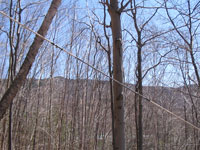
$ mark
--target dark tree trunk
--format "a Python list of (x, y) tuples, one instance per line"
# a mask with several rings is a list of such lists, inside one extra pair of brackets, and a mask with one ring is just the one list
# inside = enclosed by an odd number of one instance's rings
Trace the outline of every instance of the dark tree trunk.
[(138, 43), (137, 60), (137, 67), (136, 72), (137, 82), (135, 88), (135, 89), (137, 93), (135, 95), (135, 113), (136, 129), (137, 146), (137, 148), (138, 150), (142, 150), (143, 148), (143, 130), (142, 115), (142, 97), (143, 93), (142, 76), (142, 53), (141, 55), (142, 50), (141, 37), (139, 33), (138, 35)]

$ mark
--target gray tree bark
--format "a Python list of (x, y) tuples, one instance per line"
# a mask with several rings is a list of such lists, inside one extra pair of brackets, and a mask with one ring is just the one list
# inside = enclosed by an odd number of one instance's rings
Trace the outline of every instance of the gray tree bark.
[[(1, 99), (0, 104), (0, 120), (1, 120), (12, 102), (18, 92), (25, 81), (30, 69), (31, 69), (33, 63), (38, 52), (38, 51), (44, 41), (45, 40), (37, 35), (36, 36), (34, 40), (22, 65), (16, 77), (5, 93)], [(44, 37), (46, 35), (50, 25), (57, 11), (60, 4), (61, 4), (61, 0), (53, 0), (47, 13), (40, 28), (39, 27), (38, 34), (39, 34)]]
[[(111, 17), (112, 37), (113, 39), (113, 78), (118, 81), (121, 82), (123, 82), (122, 70), (122, 59), (123, 55), (122, 46), (122, 40), (121, 25), (121, 21), (120, 17), (121, 13), (119, 10), (118, 5), (118, 0), (110, 0), (109, 11), (109, 13)], [(113, 82), (113, 88), (114, 108), (114, 133), (115, 137), (114, 140), (115, 145), (114, 149), (117, 150), (125, 150), (125, 132), (124, 111), (124, 107), (123, 96), (122, 91), (123, 89), (121, 85), (115, 82)]]

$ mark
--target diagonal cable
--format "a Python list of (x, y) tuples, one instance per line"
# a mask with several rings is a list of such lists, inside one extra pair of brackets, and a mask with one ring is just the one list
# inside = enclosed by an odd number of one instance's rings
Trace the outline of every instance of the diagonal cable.
[(43, 39), (51, 44), (57, 48), (58, 48), (66, 53), (71, 56), (95, 70), (103, 75), (108, 78), (117, 83), (125, 88), (129, 90), (135, 94), (139, 95), (139, 96), (143, 97), (143, 99), (154, 105), (158, 108), (164, 111), (178, 119), (186, 124), (187, 124), (197, 130), (200, 131), (200, 128), (196, 126), (188, 121), (187, 121), (181, 117), (177, 115), (171, 111), (165, 108), (149, 98), (137, 92), (131, 88), (126, 85), (127, 84), (122, 83), (115, 79), (111, 77), (102, 71), (96, 68), (90, 64), (86, 62), (82, 59), (76, 56), (72, 53), (63, 48), (52, 41), (44, 37), (36, 32), (25, 25), (19, 22), (2, 11), (0, 11), (0, 15), (1, 14), (6, 17), (10, 19), (15, 22), (21, 26), (26, 29)]

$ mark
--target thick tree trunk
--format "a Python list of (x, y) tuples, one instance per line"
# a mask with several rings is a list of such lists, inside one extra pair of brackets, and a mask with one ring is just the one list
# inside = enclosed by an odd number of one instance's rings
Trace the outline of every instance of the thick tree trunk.
[[(110, 4), (109, 11), (111, 18), (112, 29), (113, 47), (113, 77), (114, 79), (120, 81), (118, 82), (123, 82), (122, 71), (122, 59), (123, 55), (122, 46), (122, 39), (121, 26), (120, 13), (118, 10), (118, 0), (110, 0)], [(115, 82), (113, 82), (113, 88), (114, 108), (114, 128), (115, 142), (114, 140), (115, 145), (114, 149), (117, 150), (125, 150), (125, 132), (124, 127), (125, 129), (124, 116), (124, 106), (122, 90), (123, 90), (122, 86)]]
[[(3, 96), (0, 102), (0, 120), (1, 120), (15, 97), (18, 92), (25, 81), (31, 67), (34, 61), (39, 49), (42, 44), (44, 40), (44, 39), (36, 35), (36, 36), (33, 42), (25, 59), (16, 77)], [(61, 0), (53, 0), (45, 18), (39, 30), (38, 29), (38, 34), (42, 35), (40, 36), (45, 36), (54, 17), (60, 4), (61, 4)]]

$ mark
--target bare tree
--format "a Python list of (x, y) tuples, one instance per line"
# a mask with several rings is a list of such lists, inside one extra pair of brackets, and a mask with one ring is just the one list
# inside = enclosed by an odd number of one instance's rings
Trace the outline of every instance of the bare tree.
[[(1, 99), (0, 104), (0, 119), (2, 119), (8, 107), (9, 107), (17, 93), (20, 88), (25, 81), (27, 75), (34, 61), (38, 51), (44, 40), (44, 39), (40, 37), (37, 35), (34, 40), (34, 41), (31, 46), (25, 60), (24, 60), (23, 64), (20, 69), (16, 76), (16, 77), (5, 93)], [(40, 36), (45, 36), (47, 33), (49, 27), (53, 18), (54, 17), (61, 2), (61, 0), (53, 0), (46, 16), (43, 22), (43, 23), (38, 31), (38, 34), (42, 35)]]
[[(198, 34), (199, 36), (199, 12), (198, 14), (199, 6), (199, 1), (195, 1), (185, 0), (186, 1), (173, 3), (165, 1), (165, 8), (167, 16), (169, 20), (170, 25), (174, 28), (174, 32), (176, 35), (176, 42), (171, 41), (173, 45), (176, 49), (176, 53), (178, 58), (178, 62), (183, 81), (184, 86), (184, 90), (181, 90), (182, 94), (184, 97), (184, 111), (185, 117), (184, 115), (185, 120), (191, 120), (194, 124), (199, 125), (199, 103), (196, 99), (199, 95), (200, 80), (199, 71), (199, 64), (197, 52), (199, 49)], [(192, 136), (194, 143), (194, 150), (199, 149), (199, 135), (193, 129), (193, 136)], [(189, 142), (189, 130), (187, 125), (185, 125), (185, 139), (186, 143)], [(186, 149), (189, 149), (190, 145), (186, 145)], [(191, 112), (191, 117), (187, 112)], [(176, 14), (176, 17), (171, 14)], [(185, 107), (189, 104), (190, 107)], [(182, 26), (182, 28), (179, 27)]]
[[(136, 90), (135, 99), (135, 120), (136, 130), (137, 148), (138, 150), (142, 150), (143, 148), (143, 118), (143, 106), (142, 102), (143, 88), (143, 79), (148, 72), (147, 70), (147, 72), (143, 74), (143, 64), (142, 66), (143, 60), (143, 54), (142, 56), (144, 46), (149, 42), (158, 36), (157, 34), (153, 35), (153, 34), (148, 37), (146, 36), (145, 38), (146, 27), (150, 22), (156, 14), (158, 10), (158, 8), (152, 11), (155, 11), (147, 18), (143, 19), (142, 23), (139, 23), (140, 18), (139, 15), (140, 7), (142, 10), (140, 11), (143, 11), (145, 9), (144, 4), (145, 6), (145, 2), (142, 2), (142, 6), (134, 0), (131, 0), (130, 4), (130, 13), (131, 14), (127, 13), (133, 20), (134, 30), (135, 28), (136, 33), (136, 37), (127, 29), (126, 31), (129, 33), (136, 44), (137, 48), (137, 54), (136, 52), (137, 58), (137, 65), (135, 71), (136, 79), (135, 92)], [(160, 62), (159, 61), (156, 65), (148, 69), (150, 70), (157, 66)]]
[[(124, 6), (122, 0), (121, 4), (121, 8), (119, 8), (118, 4), (118, 0), (111, 0), (110, 3), (106, 0), (107, 1), (102, 4), (106, 4), (108, 8), (108, 11), (110, 15), (111, 19), (111, 24), (113, 43), (113, 78), (119, 82), (123, 82), (123, 72), (122, 67), (123, 63), (122, 58), (123, 58), (122, 41), (122, 36), (121, 21), (120, 16), (121, 18), (121, 13), (125, 7), (129, 4), (129, 0)], [(114, 137), (115, 135), (114, 142), (114, 149), (117, 150), (125, 150), (125, 128), (124, 115), (124, 111), (123, 90), (122, 85), (116, 82), (113, 82), (113, 90), (114, 110)]]

